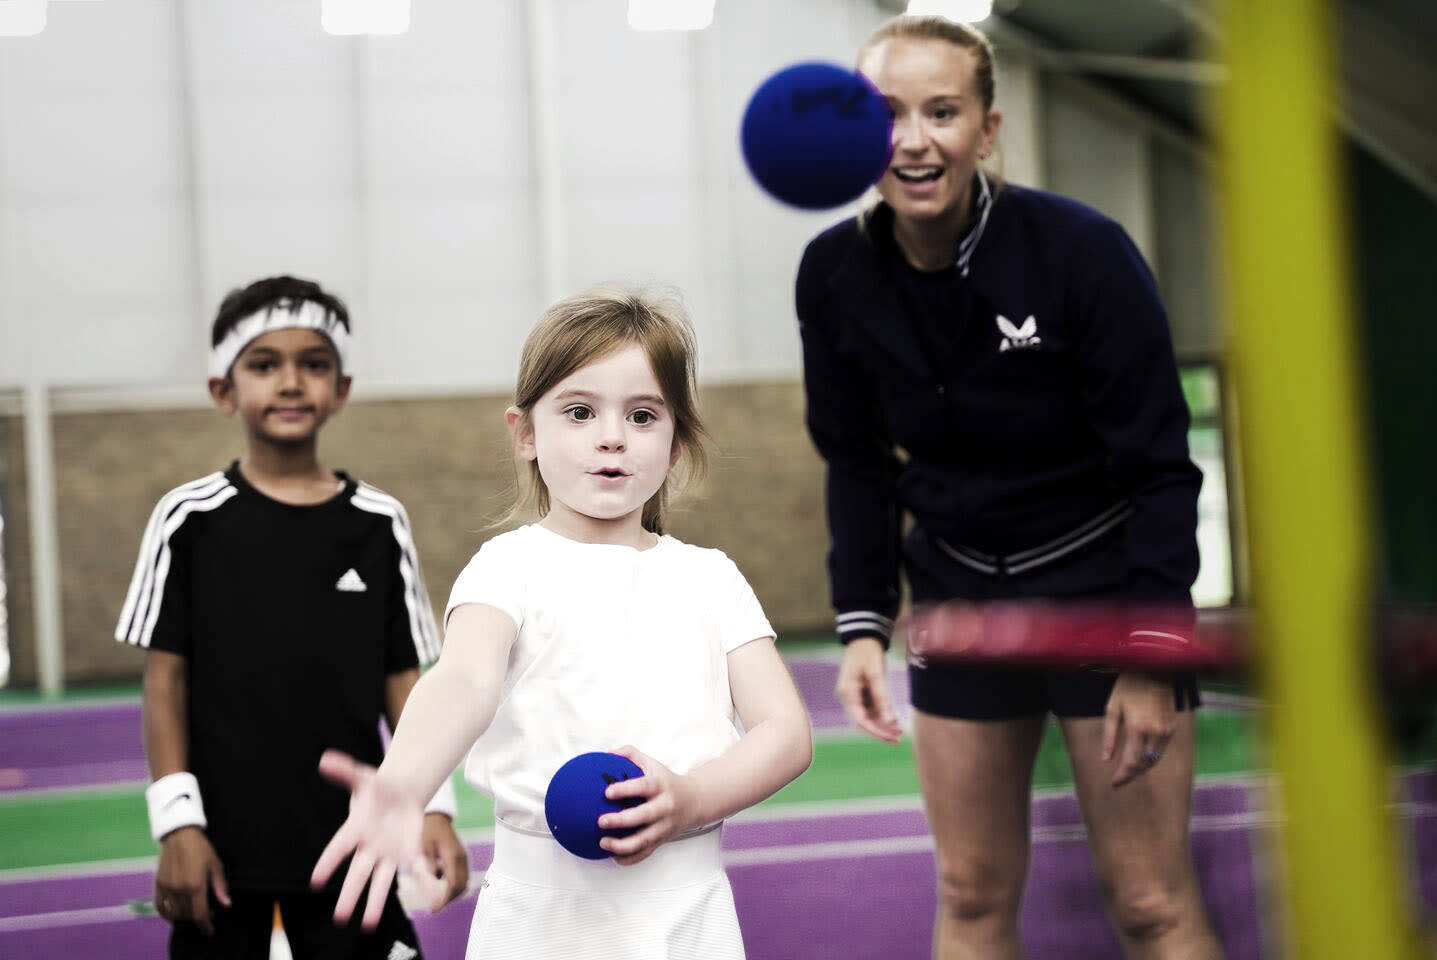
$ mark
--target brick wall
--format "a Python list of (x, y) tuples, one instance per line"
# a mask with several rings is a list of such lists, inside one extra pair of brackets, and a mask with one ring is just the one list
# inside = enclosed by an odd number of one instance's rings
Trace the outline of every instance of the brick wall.
[[(226, 466), (242, 449), (240, 426), (210, 408), (56, 414), (53, 425), (66, 683), (136, 680), (144, 655), (111, 639), (149, 511), (168, 489)], [(669, 524), (679, 538), (725, 550), (745, 572), (779, 632), (828, 629), (821, 466), (802, 429), (802, 391), (796, 381), (706, 387), (700, 399), (715, 441), (709, 479), (699, 491), (678, 504)], [(353, 402), (327, 426), (321, 440), (321, 459), (400, 497), (411, 515), (434, 608), (440, 612), (454, 578), (508, 508), (514, 491), (514, 472), (503, 422), (504, 397), (473, 396)], [(9, 416), (0, 423), (0, 500), (5, 510), (5, 548), (8, 570), (12, 685), (34, 685), (36, 671), (22, 420)]]

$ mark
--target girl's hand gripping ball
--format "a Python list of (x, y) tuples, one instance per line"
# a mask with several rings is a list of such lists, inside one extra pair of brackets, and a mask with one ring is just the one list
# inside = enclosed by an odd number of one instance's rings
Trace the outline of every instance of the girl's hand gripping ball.
[(586, 859), (599, 860), (611, 855), (599, 845), (601, 838), (628, 836), (634, 829), (602, 830), (597, 825), (598, 817), (643, 803), (641, 796), (617, 802), (605, 798), (605, 791), (611, 783), (644, 776), (642, 770), (627, 758), (608, 752), (589, 752), (577, 756), (564, 763), (554, 774), (547, 789), (545, 800), (546, 821), (553, 836), (569, 852)]

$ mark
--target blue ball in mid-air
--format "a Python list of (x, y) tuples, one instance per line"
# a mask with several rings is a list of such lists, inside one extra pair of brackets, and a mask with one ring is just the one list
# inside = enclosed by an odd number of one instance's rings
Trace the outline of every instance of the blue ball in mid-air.
[(548, 826), (555, 839), (568, 851), (584, 859), (597, 860), (612, 856), (598, 844), (603, 837), (622, 837), (632, 833), (633, 829), (601, 830), (596, 823), (600, 816), (640, 804), (644, 798), (634, 798), (617, 802), (608, 800), (603, 793), (611, 783), (643, 776), (642, 770), (627, 758), (609, 752), (589, 752), (577, 755), (562, 765), (551, 778), (545, 797), (545, 813)]
[(783, 202), (805, 209), (828, 209), (856, 199), (885, 173), (892, 151), (892, 119), (886, 104), (873, 84), (856, 71), (819, 61), (795, 64), (773, 74), (751, 95), (741, 123), (741, 148), (750, 173), (764, 190)]

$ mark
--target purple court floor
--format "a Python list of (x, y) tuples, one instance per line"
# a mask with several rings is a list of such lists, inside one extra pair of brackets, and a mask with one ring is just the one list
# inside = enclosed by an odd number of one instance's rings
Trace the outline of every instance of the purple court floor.
[[(934, 903), (932, 849), (917, 797), (894, 797), (881, 800), (768, 806), (733, 819), (725, 829), (726, 859), (751, 960), (798, 960), (927, 957)], [(148, 911), (154, 861), (144, 860), (0, 873), (0, 957), (57, 958), (100, 956), (131, 960), (164, 955), (168, 926)], [(145, 770), (139, 735), (139, 704), (123, 703), (21, 710), (0, 714), (0, 792), (14, 793), (115, 782), (144, 782)], [(1194, 855), (1207, 904), (1231, 960), (1277, 957), (1264, 926), (1262, 853), (1273, 819), (1263, 803), (1267, 793), (1256, 781), (1227, 780), (1201, 784), (1196, 793), (1192, 830)], [(1107, 960), (1120, 955), (1094, 883), (1076, 802), (1061, 792), (1036, 797), (1033, 809), (1033, 861), (1021, 920), (1028, 955), (1035, 960)], [(1437, 773), (1408, 776), (1404, 820), (1421, 864), (1417, 883), (1428, 904), (1437, 901)], [(436, 915), (415, 914), (416, 925), (430, 960), (462, 957), (474, 901), (472, 893)], [(831, 694), (835, 665), (826, 660), (804, 660), (792, 665), (820, 733), (845, 725)], [(487, 866), (491, 853), (487, 831), (470, 836), (475, 872)], [(901, 670), (894, 671), (895, 693), (902, 698), (907, 686)]]
[[(800, 959), (925, 957), (934, 905), (931, 849), (923, 816), (913, 800), (888, 803), (855, 804), (851, 810), (783, 809), (738, 819), (725, 828), (726, 856), (750, 958)], [(162, 955), (168, 927), (157, 917), (141, 914), (148, 902), (153, 867), (145, 862), (113, 871), (65, 870), (54, 875), (0, 877), (0, 957), (106, 956), (126, 960)], [(1119, 955), (1092, 880), (1076, 806), (1068, 796), (1051, 796), (1034, 803), (1034, 873), (1024, 908), (1023, 929), (1031, 957), (1103, 960)], [(1240, 786), (1204, 790), (1195, 817), (1194, 846), (1212, 909), (1232, 960), (1254, 960), (1262, 955), (1249, 839), (1251, 823)], [(461, 958), (474, 903), (472, 894), (436, 915), (415, 914), (427, 957)], [(485, 839), (470, 845), (476, 870), (488, 865), (492, 847)]]

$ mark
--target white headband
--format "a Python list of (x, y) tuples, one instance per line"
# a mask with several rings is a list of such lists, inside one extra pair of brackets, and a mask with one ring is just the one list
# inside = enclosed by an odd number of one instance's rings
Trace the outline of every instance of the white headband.
[(258, 337), (273, 330), (292, 328), (316, 330), (328, 337), (337, 353), (341, 370), (347, 369), (346, 357), (349, 333), (338, 314), (313, 301), (304, 301), (296, 305), (267, 307), (238, 321), (221, 342), (213, 347), (209, 363), (209, 376), (217, 378), (226, 377), (238, 356), (248, 344)]

